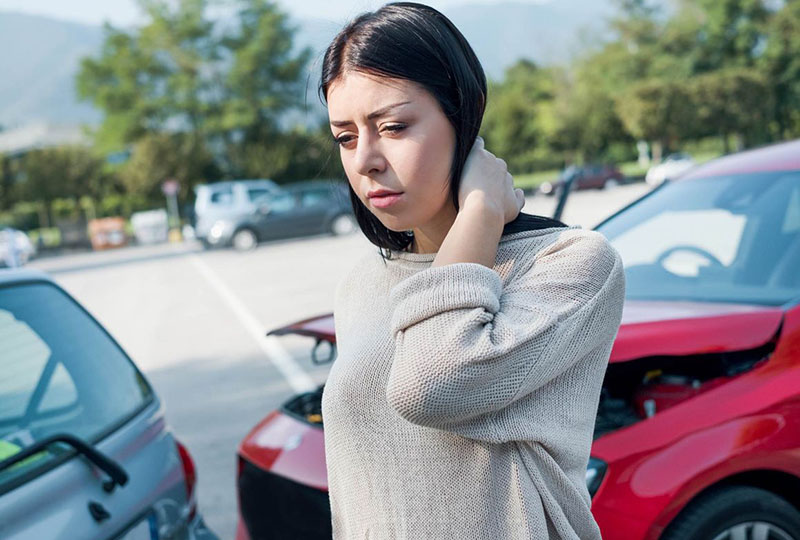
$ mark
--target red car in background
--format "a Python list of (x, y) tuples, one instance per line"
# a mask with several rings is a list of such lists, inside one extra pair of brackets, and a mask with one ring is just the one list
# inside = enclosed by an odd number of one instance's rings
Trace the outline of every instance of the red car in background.
[(563, 170), (556, 180), (543, 182), (538, 188), (539, 192), (548, 196), (553, 196), (560, 193), (569, 178), (575, 176), (570, 189), (574, 190), (603, 189), (616, 186), (625, 182), (625, 176), (616, 166), (605, 164), (592, 164), (581, 166), (570, 166)]
[[(592, 510), (605, 540), (800, 540), (800, 140), (727, 156), (698, 167), (676, 180), (666, 182), (597, 226), (623, 256), (627, 285), (623, 321), (612, 351), (602, 390), (586, 482), (593, 499)], [(240, 444), (237, 485), (241, 510), (237, 539), (324, 539), (331, 538), (320, 389), (293, 397), (256, 426)], [(296, 333), (313, 337), (319, 345), (336, 345), (332, 316), (327, 314), (280, 329), (272, 334)]]

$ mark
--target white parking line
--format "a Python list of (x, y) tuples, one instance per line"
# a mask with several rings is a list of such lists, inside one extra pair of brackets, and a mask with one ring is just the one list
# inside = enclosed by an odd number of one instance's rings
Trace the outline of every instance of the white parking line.
[(190, 255), (189, 258), (192, 263), (232, 311), (239, 321), (255, 340), (268, 359), (281, 373), (295, 392), (299, 393), (313, 390), (317, 386), (312, 379), (295, 361), (275, 336), (266, 336), (262, 325), (248, 310), (242, 301), (238, 299), (228, 287), (201, 258), (196, 255)]

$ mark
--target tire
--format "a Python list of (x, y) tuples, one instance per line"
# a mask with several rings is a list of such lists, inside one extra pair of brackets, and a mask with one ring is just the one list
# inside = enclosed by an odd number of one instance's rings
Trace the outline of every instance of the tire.
[(258, 240), (255, 232), (250, 229), (244, 228), (235, 232), (231, 240), (232, 245), (236, 251), (251, 251), (257, 246)]
[(604, 184), (603, 189), (611, 189), (615, 188), (619, 185), (619, 181), (613, 178), (609, 178), (611, 179), (606, 180)]
[(337, 236), (349, 234), (355, 231), (357, 227), (357, 225), (354, 218), (348, 214), (341, 214), (334, 217), (329, 224), (329, 232), (334, 235)]
[(766, 540), (800, 540), (800, 511), (782, 497), (764, 489), (746, 486), (730, 486), (717, 489), (701, 496), (684, 509), (668, 527), (660, 540), (753, 540), (759, 538)]

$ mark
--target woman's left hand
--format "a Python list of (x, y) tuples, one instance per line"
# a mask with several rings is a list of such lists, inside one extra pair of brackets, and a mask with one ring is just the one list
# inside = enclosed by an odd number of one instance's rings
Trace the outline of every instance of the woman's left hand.
[(513, 186), (513, 176), (508, 172), (506, 162), (484, 149), (484, 140), (479, 136), (475, 142), (466, 161), (462, 175), (459, 191), (459, 206), (462, 210), (468, 204), (482, 204), (491, 211), (495, 212), (503, 218), (503, 224), (513, 221), (518, 215), (525, 203), (524, 194), (522, 190)]

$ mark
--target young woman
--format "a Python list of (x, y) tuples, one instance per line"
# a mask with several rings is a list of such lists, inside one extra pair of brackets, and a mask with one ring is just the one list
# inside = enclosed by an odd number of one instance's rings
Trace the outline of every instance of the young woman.
[(487, 151), (477, 136), (486, 103), (486, 81), (480, 64), (462, 34), (440, 12), (421, 4), (395, 3), (358, 17), (336, 36), (324, 55), (320, 90), (328, 105), (330, 124), (349, 183), (352, 202), (362, 231), (380, 250), (359, 260), (336, 290), (334, 311), (338, 352), (322, 396), (326, 456), (333, 531), (335, 540), (390, 539), (600, 539), (600, 532), (592, 516), (585, 477), (602, 380), (621, 317), (625, 280), (619, 255), (599, 233), (519, 212), (525, 202), (502, 161)]

